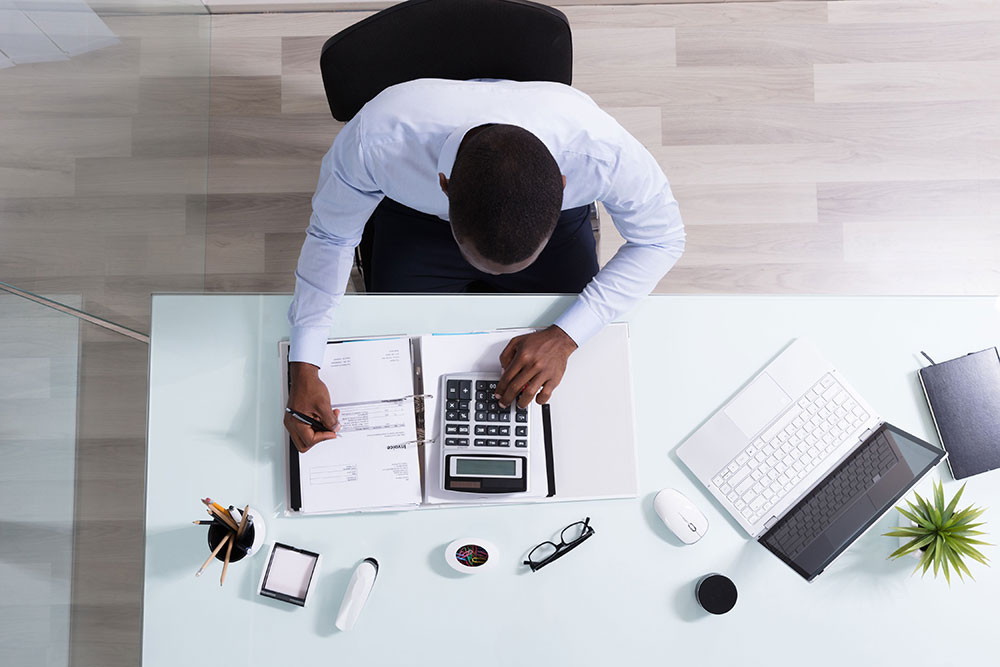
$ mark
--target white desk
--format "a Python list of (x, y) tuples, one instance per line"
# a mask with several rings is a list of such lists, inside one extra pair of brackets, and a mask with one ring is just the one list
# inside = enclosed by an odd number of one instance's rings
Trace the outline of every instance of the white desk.
[[(636, 660), (658, 664), (754, 664), (871, 665), (880, 661), (913, 665), (983, 664), (992, 658), (999, 570), (971, 564), (977, 583), (952, 583), (908, 576), (914, 561), (887, 562), (896, 540), (879, 536), (896, 520), (887, 516), (811, 585), (737, 530), (670, 453), (681, 440), (794, 336), (810, 335), (884, 418), (919, 436), (937, 442), (915, 375), (920, 348), (940, 360), (1000, 343), (1000, 308), (994, 298), (650, 297), (631, 319), (641, 497), (630, 500), (303, 518), (281, 518), (284, 446), (278, 384), (277, 341), (287, 335), (287, 296), (155, 296), (153, 301), (147, 482), (143, 665), (442, 665), (456, 660), (481, 666), (518, 664), (611, 665)], [(206, 555), (204, 529), (189, 522), (205, 513), (197, 499), (206, 495), (234, 504), (250, 503), (266, 514), (268, 537), (325, 554), (311, 606), (301, 609), (255, 595), (263, 556), (231, 565), (225, 588), (218, 587), (218, 564), (199, 580), (192, 575)], [(331, 335), (443, 331), (548, 324), (567, 303), (566, 297), (348, 296)], [(667, 486), (679, 489), (702, 507), (712, 524), (706, 538), (683, 548), (651, 511), (652, 494)], [(577, 550), (535, 574), (518, 565), (527, 549), (583, 516), (590, 516), (597, 534)], [(333, 623), (350, 572), (366, 556), (375, 556), (382, 565), (372, 596), (353, 632), (339, 633)], [(467, 534), (488, 538), (501, 550), (502, 566), (476, 577), (455, 574), (442, 563), (443, 546)], [(739, 585), (740, 602), (727, 616), (711, 617), (699, 610), (692, 596), (694, 580), (711, 571), (726, 573)], [(985, 516), (993, 542), (1000, 533), (1000, 472), (970, 478), (964, 501), (993, 507)], [(940, 472), (950, 494), (959, 489), (943, 466)]]

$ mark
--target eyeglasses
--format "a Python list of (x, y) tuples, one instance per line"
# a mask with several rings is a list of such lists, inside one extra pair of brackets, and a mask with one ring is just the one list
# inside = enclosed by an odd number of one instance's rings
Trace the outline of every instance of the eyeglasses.
[(550, 541), (542, 542), (531, 550), (523, 564), (528, 565), (533, 572), (556, 560), (576, 547), (593, 535), (595, 531), (589, 524), (590, 518), (586, 517), (585, 521), (579, 521), (565, 527), (560, 534), (560, 543), (556, 544)]

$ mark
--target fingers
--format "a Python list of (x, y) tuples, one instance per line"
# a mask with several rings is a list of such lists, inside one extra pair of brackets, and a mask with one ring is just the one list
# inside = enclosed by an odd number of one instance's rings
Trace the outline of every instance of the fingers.
[(526, 336), (522, 335), (512, 338), (504, 349), (500, 354), (499, 359), (502, 368), (507, 368), (515, 358), (519, 341)]
[(305, 453), (314, 446), (323, 441), (336, 438), (336, 432), (340, 430), (340, 425), (337, 419), (340, 410), (333, 410), (331, 420), (335, 425), (333, 431), (317, 431), (307, 424), (301, 422), (290, 415), (286, 414), (283, 423), (298, 451)]
[(322, 403), (316, 406), (319, 414), (320, 420), (330, 431), (336, 432), (339, 428), (339, 418), (340, 410), (332, 408), (328, 405)]
[[(497, 393), (499, 394), (498, 403), (505, 408), (511, 405), (538, 373), (536, 368), (528, 366), (521, 366), (520, 370), (510, 379), (506, 388), (501, 393), (499, 383)], [(544, 379), (539, 384), (544, 383)]]
[(508, 389), (512, 379), (520, 369), (521, 365), (518, 360), (519, 347), (518, 342), (523, 336), (513, 338), (501, 353), (499, 358), (502, 370), (502, 373), (498, 381), (497, 392), (498, 395), (504, 395)]
[(517, 398), (517, 406), (522, 409), (526, 408), (530, 404), (532, 400), (545, 383), (542, 374), (538, 374), (529, 382), (523, 387)]
[(546, 404), (550, 399), (554, 390), (561, 380), (561, 377), (546, 382), (538, 393), (536, 398), (536, 402), (541, 405)]

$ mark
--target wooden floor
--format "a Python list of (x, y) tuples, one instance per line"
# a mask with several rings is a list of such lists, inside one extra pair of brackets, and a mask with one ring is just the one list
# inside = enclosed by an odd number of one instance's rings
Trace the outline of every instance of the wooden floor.
[[(611, 113), (654, 153), (674, 187), (688, 231), (687, 253), (659, 285), (660, 292), (823, 293), (997, 293), (1000, 287), (1000, 7), (994, 2), (802, 2), (565, 8), (575, 35), (575, 84)], [(289, 289), (320, 161), (340, 125), (329, 119), (316, 57), (324, 39), (360, 16), (345, 14), (220, 16), (213, 17), (211, 150), (206, 225), (206, 288), (234, 290)], [(621, 242), (605, 217), (602, 235), (602, 259), (607, 259)]]
[[(657, 289), (669, 293), (987, 294), (1000, 292), (1000, 3), (981, 0), (847, 0), (836, 2), (723, 3), (565, 8), (575, 35), (575, 83), (638, 137), (655, 155), (673, 185), (688, 230), (687, 252)], [(82, 294), (83, 309), (147, 332), (151, 292), (194, 291), (289, 292), (322, 156), (341, 127), (329, 117), (318, 69), (318, 50), (326, 38), (367, 13), (301, 14), (103, 16), (121, 41), (117, 46), (59, 63), (20, 65), (0, 73), (0, 279), (33, 291)], [(135, 665), (139, 659), (146, 348), (87, 326), (81, 332), (72, 663), (80, 665)], [(602, 261), (621, 243), (605, 216), (601, 238)]]

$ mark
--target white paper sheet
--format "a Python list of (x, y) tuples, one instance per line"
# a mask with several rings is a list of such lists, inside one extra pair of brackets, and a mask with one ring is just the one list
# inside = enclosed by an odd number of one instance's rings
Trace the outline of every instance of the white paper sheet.
[(342, 430), (336, 439), (321, 443), (299, 457), (302, 513), (323, 513), (417, 505), (421, 499), (415, 417), (412, 400), (413, 378), (409, 339), (403, 337), (328, 343), (319, 375), (330, 391), (332, 405), (341, 409)]
[[(532, 445), (529, 466), (529, 492), (524, 494), (497, 495), (484, 499), (441, 490), (440, 452), (435, 445), (425, 446), (424, 502), (429, 505), (545, 502), (636, 497), (638, 485), (630, 363), (627, 324), (613, 323), (606, 326), (571, 356), (565, 375), (550, 401), (553, 439), (556, 495), (548, 499), (544, 448)], [(509, 330), (481, 334), (426, 336), (420, 338), (422, 367), (426, 392), (439, 393), (438, 380), (441, 374), (471, 371), (499, 371), (499, 354), (511, 338), (528, 330)], [(436, 437), (439, 417), (437, 399), (425, 399), (428, 437)], [(529, 411), (530, 429), (541, 434), (540, 408), (533, 402)], [(601, 419), (591, 419), (595, 411), (594, 395), (599, 386)]]

